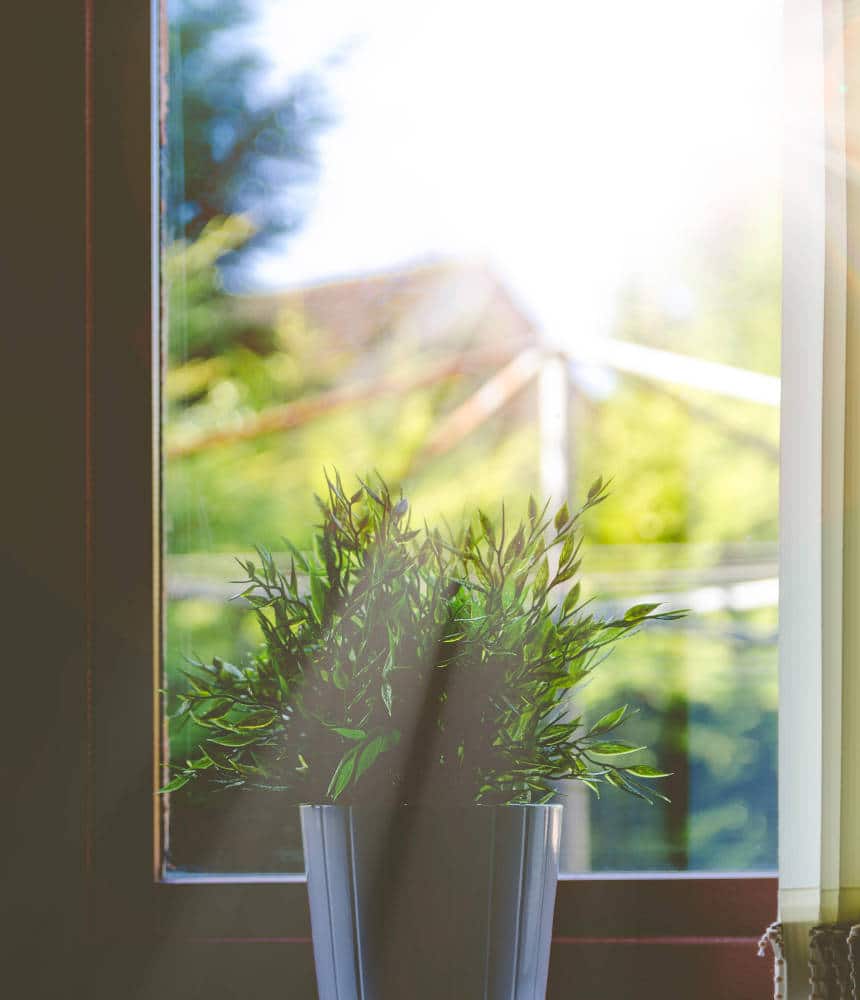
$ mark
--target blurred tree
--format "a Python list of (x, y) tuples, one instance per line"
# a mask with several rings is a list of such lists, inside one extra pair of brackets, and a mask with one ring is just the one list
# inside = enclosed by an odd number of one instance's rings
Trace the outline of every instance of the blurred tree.
[(214, 218), (242, 213), (254, 223), (255, 236), (220, 262), (222, 267), (237, 271), (250, 249), (295, 231), (305, 217), (311, 185), (317, 176), (316, 140), (331, 120), (320, 75), (305, 73), (279, 89), (266, 80), (267, 61), (251, 32), (258, 6), (251, 0), (170, 0), (170, 63), (169, 74), (167, 218), (170, 238), (196, 239)]

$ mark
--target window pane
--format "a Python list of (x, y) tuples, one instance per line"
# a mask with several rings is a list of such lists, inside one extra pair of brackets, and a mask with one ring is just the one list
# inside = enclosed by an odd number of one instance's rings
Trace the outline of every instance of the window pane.
[[(262, 544), (287, 568), (284, 535), (301, 550), (310, 547), (325, 470), (338, 469), (348, 484), (376, 470), (407, 496), (418, 523), (456, 522), (476, 504), (495, 516), (524, 514), (530, 494), (579, 503), (596, 476), (612, 477), (611, 497), (584, 521), (583, 593), (602, 614), (657, 599), (692, 612), (682, 621), (655, 625), (619, 647), (577, 694), (571, 710), (592, 720), (623, 703), (639, 708), (625, 735), (673, 775), (664, 784), (672, 803), (648, 807), (610, 788), (597, 800), (581, 786), (559, 789), (567, 803), (562, 862), (567, 871), (770, 869), (776, 864), (776, 696), (779, 299), (780, 4), (775, 0), (624, 2), (608, 5), (370, 2), (357, 5), (321, 0), (169, 0), (169, 139), (164, 163), (166, 328), (164, 389), (165, 669), (168, 714), (175, 715), (193, 661), (220, 659), (240, 669), (262, 641), (252, 608), (238, 593), (243, 561)], [(272, 791), (230, 789), (198, 802), (191, 787), (164, 799), (166, 872), (300, 872), (303, 866), (297, 812)], [(186, 713), (167, 723), (170, 759), (194, 759), (212, 729)]]

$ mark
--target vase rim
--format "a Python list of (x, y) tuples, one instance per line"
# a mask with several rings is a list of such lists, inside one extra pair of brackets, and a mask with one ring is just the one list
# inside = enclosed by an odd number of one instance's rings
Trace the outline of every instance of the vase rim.
[(422, 803), (412, 804), (398, 804), (392, 807), (383, 803), (340, 804), (336, 803), (302, 803), (299, 808), (337, 810), (345, 811), (353, 809), (362, 810), (385, 809), (421, 809), (427, 812), (461, 811), (516, 808), (521, 809), (563, 809), (563, 803), (506, 803), (490, 804), (472, 803), (463, 805), (453, 804)]

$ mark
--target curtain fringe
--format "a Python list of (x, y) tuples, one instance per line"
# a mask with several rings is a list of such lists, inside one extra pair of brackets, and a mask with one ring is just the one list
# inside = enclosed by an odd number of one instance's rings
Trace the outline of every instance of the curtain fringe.
[[(809, 1000), (860, 1000), (857, 965), (860, 954), (860, 923), (818, 924), (809, 930)], [(774, 1000), (785, 1000), (785, 963), (783, 929), (781, 923), (775, 922), (768, 927), (760, 940), (758, 953), (760, 957), (765, 957), (769, 945), (774, 961)]]

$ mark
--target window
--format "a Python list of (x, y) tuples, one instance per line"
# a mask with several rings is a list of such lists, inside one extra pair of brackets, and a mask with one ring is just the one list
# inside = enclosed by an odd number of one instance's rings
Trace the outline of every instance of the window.
[[(282, 535), (307, 548), (324, 470), (337, 468), (348, 482), (376, 468), (405, 491), (419, 518), (457, 520), (466, 505), (522, 512), (529, 493), (577, 502), (597, 475), (613, 477), (612, 497), (586, 520), (585, 588), (601, 607), (657, 599), (693, 609), (687, 621), (647, 632), (615, 655), (580, 698), (594, 718), (626, 700), (642, 709), (630, 732), (666, 764), (671, 805), (644, 811), (615, 795), (597, 805), (570, 789), (563, 855), (565, 871), (763, 871), (776, 864), (776, 645), (779, 380), (779, 3), (665, 4), (658, 11), (633, 4), (574, 15), (561, 3), (537, 12), (489, 5), (372, 3), (352, 12), (321, 3), (211, 5), (177, 0), (168, 5), (170, 48), (163, 185), (166, 206), (164, 441), (166, 683), (172, 698), (187, 685), (187, 658), (217, 656), (239, 664), (260, 640), (251, 608), (230, 598), (238, 566), (258, 542), (278, 554)], [(171, 801), (167, 818), (166, 873), (302, 871), (299, 831), (276, 828), (266, 843), (268, 795), (239, 822), (227, 800), (204, 806)], [(208, 734), (185, 715), (168, 725), (172, 757), (191, 755)], [(726, 79), (720, 39), (734, 48), (734, 73)]]
[[(150, 374), (153, 350), (151, 338), (154, 232), (148, 187), (156, 178), (140, 122), (151, 120), (148, 65), (142, 51), (155, 52), (148, 9), (141, 3), (134, 18), (101, 8), (94, 25), (96, 44), (103, 46), (95, 82), (96, 121), (103, 121), (94, 152), (103, 176), (128, 177), (128, 185), (107, 186), (95, 196), (96, 331), (125, 331), (123, 336), (97, 338), (94, 372), (96, 395), (96, 510), (123, 510), (129, 522), (124, 528), (116, 519), (96, 521), (98, 623), (95, 724), (97, 866), (102, 903), (128, 892), (128, 899), (151, 902), (168, 941), (195, 941), (208, 977), (254, 976), (257, 983), (311, 983), (303, 885), (287, 881), (213, 878), (202, 884), (152, 884), (152, 867), (140, 860), (156, 851), (156, 880), (162, 876), (160, 844), (148, 821), (153, 767), (140, 768), (152, 718), (141, 707), (153, 704), (150, 680), (161, 638), (151, 630), (159, 600), (158, 523), (150, 536), (128, 526), (148, 523), (159, 507), (151, 473), (159, 435)], [(756, 967), (751, 940), (773, 913), (773, 880), (764, 878), (577, 878), (563, 883), (556, 926), (555, 989), (570, 985), (565, 963), (572, 963), (585, 990), (600, 982), (601, 995), (622, 994), (635, 962), (640, 976), (666, 977), (666, 951), (679, 995), (691, 994), (704, 970), (720, 966), (714, 955), (731, 954), (733, 981), (748, 972), (766, 982), (770, 971)], [(736, 436), (759, 440), (749, 450), (763, 455), (773, 444), (740, 402), (727, 406), (697, 395), (671, 404), (704, 411), (692, 418), (723, 424), (727, 410)], [(773, 621), (735, 595), (736, 606), (716, 603), (714, 625), (759, 629), (765, 639)], [(595, 374), (579, 375), (594, 393), (588, 400), (612, 428), (612, 394)], [(726, 568), (708, 552), (682, 567), (702, 591), (702, 569)], [(610, 379), (612, 390), (651, 399), (623, 373)], [(172, 989), (176, 965), (152, 963), (150, 973)], [(665, 565), (644, 559), (639, 569), (651, 590)], [(182, 578), (170, 550), (163, 571), (169, 592)], [(655, 867), (689, 869), (691, 858), (664, 854)], [(719, 680), (725, 644), (722, 637), (708, 647)], [(121, 114), (113, 114), (111, 85), (125, 80)], [(753, 580), (770, 579), (772, 559), (766, 548), (758, 553), (767, 571)], [(749, 654), (749, 670), (766, 670), (753, 647)], [(190, 625), (168, 621), (167, 641)], [(708, 978), (723, 994), (726, 981), (713, 974)], [(653, 304), (633, 298), (633, 305), (646, 313)], [(207, 574), (187, 575), (198, 588)], [(610, 856), (601, 863), (608, 869), (620, 867)], [(593, 922), (581, 923), (582, 911), (595, 914)], [(115, 53), (109, 53), (108, 39), (121, 41)], [(593, 907), (577, 904), (594, 892)], [(607, 558), (605, 574), (618, 572)], [(212, 947), (222, 942), (235, 942), (235, 948)], [(736, 362), (737, 358), (715, 357), (715, 362)], [(184, 530), (166, 523), (166, 533)], [(296, 857), (281, 860), (283, 871)], [(594, 977), (587, 986), (583, 967)], [(609, 982), (623, 972), (623, 982)]]

